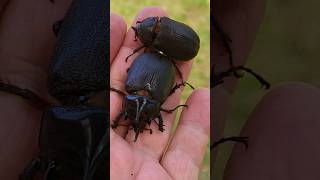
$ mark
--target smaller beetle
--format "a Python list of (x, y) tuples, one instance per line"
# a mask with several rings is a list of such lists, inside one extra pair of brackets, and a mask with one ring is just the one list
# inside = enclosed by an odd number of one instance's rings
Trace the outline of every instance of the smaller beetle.
[(136, 39), (139, 38), (143, 45), (134, 50), (133, 54), (129, 55), (126, 60), (131, 56), (140, 50), (145, 47), (151, 49), (161, 52), (171, 58), (182, 61), (186, 61), (190, 60), (196, 56), (199, 50), (200, 46), (200, 40), (197, 34), (192, 28), (187, 25), (180, 22), (175, 21), (167, 17), (150, 17), (138, 22), (136, 27), (132, 27), (135, 32)]
[(175, 78), (175, 67), (167, 58), (167, 57), (158, 53), (144, 53), (136, 58), (128, 72), (128, 78), (125, 84), (126, 93), (111, 87), (111, 90), (119, 93), (125, 95), (123, 107), (123, 111), (119, 114), (113, 122), (112, 128), (118, 128), (120, 119), (124, 116), (124, 120), (129, 119), (130, 121), (127, 126), (133, 126), (128, 129), (133, 129), (136, 134), (134, 141), (137, 140), (139, 133), (141, 133), (145, 130), (149, 130), (152, 134), (152, 129), (146, 129), (146, 124), (150, 125), (152, 120), (158, 118), (158, 122), (156, 122), (161, 132), (164, 131), (162, 118), (160, 111), (171, 113), (179, 107), (182, 106), (186, 107), (186, 105), (180, 105), (171, 110), (166, 110), (160, 107), (169, 96), (182, 85), (180, 83), (174, 86)]

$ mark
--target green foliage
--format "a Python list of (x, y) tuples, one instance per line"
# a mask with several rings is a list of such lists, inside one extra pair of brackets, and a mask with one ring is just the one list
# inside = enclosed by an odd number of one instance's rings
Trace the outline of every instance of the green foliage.
[[(192, 71), (188, 80), (189, 83), (196, 87), (209, 87), (210, 81), (210, 7), (209, 0), (178, 0), (174, 1), (168, 0), (131, 0), (126, 1), (113, 0), (111, 3), (111, 12), (123, 16), (127, 23), (128, 27), (130, 27), (134, 18), (144, 7), (149, 6), (158, 6), (164, 9), (168, 13), (169, 17), (173, 19), (184, 23), (189, 25), (197, 32), (200, 37), (201, 42), (200, 46), (200, 50), (197, 56), (194, 61)], [(210, 152), (208, 148), (204, 161), (203, 167), (200, 174), (200, 179), (205, 180), (210, 179)], [(184, 103), (192, 91), (189, 87), (186, 87), (182, 96), (184, 101), (180, 103)]]

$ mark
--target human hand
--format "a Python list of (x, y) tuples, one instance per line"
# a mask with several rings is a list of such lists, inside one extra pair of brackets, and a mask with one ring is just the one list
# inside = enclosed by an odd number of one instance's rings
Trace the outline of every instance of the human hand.
[[(209, 120), (209, 91), (205, 89), (197, 89), (192, 93), (187, 102), (188, 108), (183, 109), (176, 132), (169, 144), (169, 138), (174, 118), (174, 114), (162, 114), (165, 126), (165, 132), (158, 131), (156, 125), (152, 122), (150, 128), (154, 130), (152, 135), (148, 130), (139, 135), (137, 142), (133, 142), (134, 136), (134, 132), (130, 131), (124, 140), (123, 136), (126, 134), (127, 129), (123, 127), (110, 130), (110, 172), (111, 179), (164, 179), (197, 179), (208, 141), (210, 123)], [(129, 59), (127, 63), (125, 61), (126, 57), (133, 52), (134, 49), (140, 45), (134, 41), (134, 33), (131, 28), (126, 33), (126, 25), (122, 18), (114, 14), (111, 14), (110, 24), (111, 24), (110, 35), (110, 58), (111, 70), (110, 74), (111, 86), (118, 89), (124, 90), (124, 83), (127, 77), (127, 68), (129, 68), (132, 62), (137, 57), (137, 53)], [(110, 124), (121, 111), (121, 105), (124, 97), (112, 91), (110, 93)], [(142, 10), (134, 21), (133, 26), (137, 20), (141, 20), (151, 16), (166, 16), (165, 12), (159, 8), (151, 7)], [(170, 96), (162, 107), (169, 109), (178, 105), (182, 90), (177, 90), (174, 94)], [(192, 61), (177, 64), (186, 80), (191, 68)]]
[[(59, 1), (59, 3), (53, 4), (49, 1), (38, 1), (32, 0), (30, 1), (0, 1), (0, 15), (1, 19), (0, 28), (0, 77), (1, 81), (23, 88), (30, 89), (42, 98), (49, 102), (53, 102), (47, 93), (46, 84), (48, 73), (47, 71), (52, 51), (54, 47), (56, 38), (52, 30), (52, 23), (63, 18), (72, 0), (63, 1)], [(42, 112), (27, 101), (21, 97), (0, 91), (0, 140), (1, 144), (0, 151), (0, 179), (12, 180), (16, 180), (33, 157), (38, 152), (38, 135), (40, 127)]]

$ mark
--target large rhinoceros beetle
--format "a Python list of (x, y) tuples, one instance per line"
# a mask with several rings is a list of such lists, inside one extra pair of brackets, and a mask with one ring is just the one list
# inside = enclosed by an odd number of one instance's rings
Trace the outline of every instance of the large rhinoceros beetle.
[[(40, 151), (20, 175), (19, 180), (31, 180), (40, 175), (46, 180), (102, 180), (108, 178), (109, 168), (108, 164), (109, 154), (109, 118), (107, 96), (107, 88), (109, 81), (107, 65), (109, 54), (108, 40), (109, 34), (109, 19), (107, 10), (109, 5), (106, 0), (74, 0), (71, 5), (68, 12), (63, 20), (53, 26), (58, 36), (55, 50), (53, 54), (51, 67), (49, 72), (48, 85), (49, 93), (58, 100), (63, 105), (55, 105), (48, 108), (43, 115), (39, 137), (39, 145)], [(11, 92), (32, 101), (41, 102), (34, 93), (29, 90), (22, 90), (14, 86), (8, 86), (7, 92)]]
[(137, 52), (141, 49), (145, 47), (151, 49), (161, 52), (167, 56), (176, 60), (185, 61), (190, 60), (196, 56), (199, 50), (200, 46), (200, 41), (199, 37), (195, 31), (190, 27), (184, 23), (178, 22), (167, 17), (149, 17), (141, 21), (138, 21), (136, 27), (132, 27), (135, 32), (135, 36), (140, 39), (140, 40), (143, 45), (134, 50), (133, 54), (129, 55), (126, 60), (132, 55)]
[[(185, 105), (180, 105), (171, 110), (166, 110), (160, 107), (165, 101), (175, 90), (181, 86), (181, 84), (174, 85), (175, 83), (175, 75), (176, 73), (174, 65), (170, 62), (166, 56), (158, 53), (143, 53), (136, 58), (132, 64), (128, 72), (128, 77), (125, 83), (125, 88), (126, 92), (113, 88), (110, 89), (125, 96), (124, 98), (123, 109), (113, 122), (112, 128), (117, 128), (122, 117), (126, 120), (129, 119), (129, 123), (125, 126), (129, 126), (129, 130), (133, 129), (135, 133), (135, 141), (137, 140), (139, 133), (141, 133), (145, 130), (150, 130), (151, 134), (151, 129), (146, 128), (147, 125), (150, 125), (153, 120), (157, 123), (160, 131), (164, 131), (162, 117), (160, 113), (162, 111), (169, 113), (173, 112), (177, 108), (181, 106), (187, 106)], [(154, 120), (158, 118), (158, 122)]]

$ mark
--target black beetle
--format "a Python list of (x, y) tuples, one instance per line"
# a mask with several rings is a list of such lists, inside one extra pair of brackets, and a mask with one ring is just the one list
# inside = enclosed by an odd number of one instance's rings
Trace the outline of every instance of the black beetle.
[(175, 21), (167, 17), (148, 17), (142, 21), (138, 21), (136, 27), (132, 27), (135, 32), (136, 38), (139, 38), (143, 45), (134, 50), (133, 54), (129, 55), (126, 60), (132, 55), (137, 52), (141, 49), (145, 47), (150, 49), (154, 49), (161, 52), (171, 58), (178, 60), (185, 61), (190, 60), (196, 56), (199, 50), (200, 46), (200, 40), (197, 34), (192, 28), (187, 25), (180, 22)]
[(27, 167), (20, 176), (20, 180), (31, 180), (37, 174), (39, 170), (43, 170), (43, 179), (50, 180), (57, 179), (62, 180), (66, 179), (83, 180), (101, 180), (107, 178), (109, 170), (108, 163), (109, 149), (108, 145), (109, 141), (109, 118), (107, 98), (107, 86), (109, 82), (107, 67), (109, 47), (107, 47), (109, 31), (109, 18), (107, 14), (108, 3), (104, 0), (77, 0), (73, 1), (65, 18), (59, 23), (61, 27), (54, 26), (58, 36), (55, 50), (53, 56), (48, 82), (49, 93), (61, 102), (63, 105), (56, 106), (52, 106), (44, 113), (42, 121), (39, 139), (40, 152)]
[(126, 92), (123, 92), (114, 88), (110, 89), (117, 92), (125, 96), (122, 111), (113, 122), (112, 128), (118, 127), (120, 119), (124, 116), (124, 120), (129, 119), (130, 121), (128, 125), (135, 133), (135, 141), (137, 140), (139, 133), (142, 133), (145, 129), (152, 131), (151, 129), (147, 129), (146, 124), (150, 125), (151, 121), (158, 118), (158, 122), (156, 122), (160, 131), (164, 131), (163, 124), (163, 120), (160, 111), (163, 111), (169, 113), (173, 112), (177, 108), (181, 106), (187, 107), (184, 105), (180, 105), (171, 110), (166, 110), (160, 107), (164, 102), (175, 90), (181, 86), (178, 84), (174, 86), (175, 78), (175, 67), (164, 55), (157, 53), (143, 53), (137, 57), (131, 66), (128, 72), (128, 78), (126, 81), (125, 86)]

